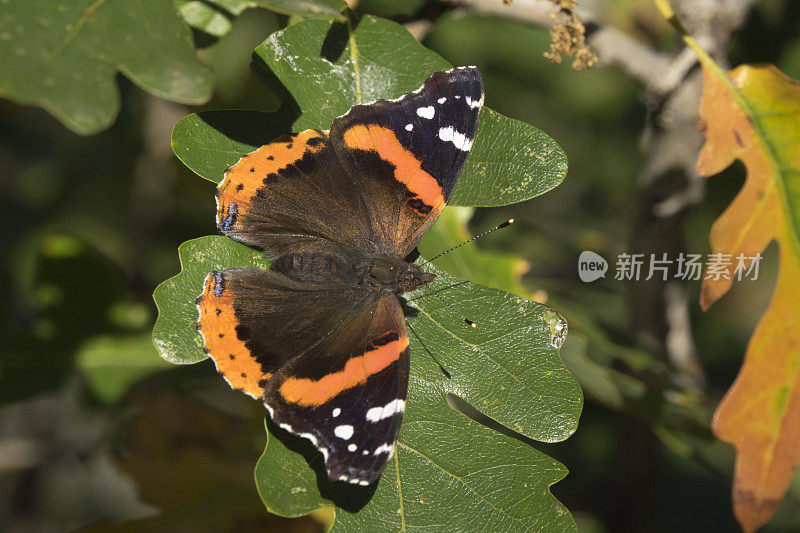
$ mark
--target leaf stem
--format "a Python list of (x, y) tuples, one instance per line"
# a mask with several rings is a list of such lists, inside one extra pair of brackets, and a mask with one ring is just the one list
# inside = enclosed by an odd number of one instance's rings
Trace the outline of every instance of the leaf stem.
[(351, 12), (348, 10), (346, 17), (346, 21), (348, 32), (348, 41), (350, 50), (351, 62), (353, 66), (355, 86), (356, 103), (359, 105), (363, 103), (362, 99), (361, 82), (360, 76), (359, 57), (358, 49), (354, 33), (354, 30), (351, 17)]
[(702, 64), (716, 75), (729, 91), (738, 105), (749, 112), (750, 108), (726, 73), (708, 54), (688, 32), (677, 17), (668, 0), (653, 0), (660, 13), (681, 37), (685, 44), (693, 50)]

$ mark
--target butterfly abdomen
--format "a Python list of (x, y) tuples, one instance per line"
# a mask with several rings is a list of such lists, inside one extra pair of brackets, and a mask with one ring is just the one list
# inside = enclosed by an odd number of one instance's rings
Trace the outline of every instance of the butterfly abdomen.
[(272, 262), (271, 269), (297, 281), (311, 283), (338, 283), (350, 285), (356, 281), (352, 273), (352, 268), (348, 266), (349, 261), (337, 255), (325, 252), (290, 252), (279, 257)]
[(424, 272), (417, 265), (406, 261), (398, 256), (388, 254), (345, 257), (324, 251), (308, 251), (304, 252), (290, 252), (279, 257), (272, 262), (271, 269), (296, 281), (307, 283), (334, 283), (377, 292), (401, 294), (431, 282), (435, 278), (434, 274)]

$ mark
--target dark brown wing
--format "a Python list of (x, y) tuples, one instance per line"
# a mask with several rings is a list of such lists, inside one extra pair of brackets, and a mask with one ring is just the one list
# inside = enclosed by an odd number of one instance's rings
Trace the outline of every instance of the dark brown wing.
[(212, 272), (206, 277), (202, 295), (196, 300), (199, 313), (198, 329), (202, 335), (205, 350), (214, 361), (218, 370), (233, 387), (257, 399), (263, 395), (267, 380), (292, 358), (308, 352), (317, 354), (327, 346), (323, 341), (337, 332), (344, 324), (368, 320), (365, 316), (378, 304), (373, 295), (335, 284), (299, 283), (277, 273), (251, 269), (234, 269)]
[(396, 297), (390, 293), (382, 298), (373, 312), (345, 325), (328, 340), (322, 358), (309, 352), (292, 360), (270, 380), (264, 399), (273, 420), (282, 428), (311, 440), (324, 456), (327, 473), (331, 480), (368, 485), (377, 479), (394, 453), (405, 407), (409, 368), (409, 342), (402, 310)]
[(307, 130), (274, 141), (241, 158), (238, 162), (227, 170), (217, 192), (217, 225), (220, 232), (240, 242), (266, 250), (273, 256), (279, 256), (289, 250), (296, 251), (307, 249), (348, 249), (367, 246), (374, 231), (364, 204), (363, 193), (354, 181), (346, 175), (332, 149), (326, 132)]
[(475, 67), (461, 67), (431, 75), (420, 89), (395, 100), (379, 100), (371, 104), (356, 106), (333, 123), (330, 134), (332, 144), (347, 174), (357, 181), (359, 190), (375, 190), (367, 198), (367, 209), (385, 251), (393, 251), (404, 257), (415, 247), (437, 218), (454, 189), (473, 142), (484, 97), (481, 75)]
[(404, 410), (408, 378), (408, 339), (403, 314), (397, 298), (391, 294), (380, 297), (356, 293), (342, 287), (294, 282), (275, 273), (246, 269), (213, 272), (206, 280), (203, 295), (197, 300), (200, 313), (198, 328), (203, 335), (206, 350), (225, 379), (234, 387), (256, 397), (262, 397), (274, 422), (287, 431), (309, 439), (323, 454), (330, 479), (365, 484), (376, 480), (393, 454)]
[(355, 249), (368, 253), (394, 253), (403, 257), (409, 253), (437, 218), (454, 188), (474, 138), (483, 97), (480, 73), (475, 68), (459, 68), (433, 74), (419, 90), (392, 101), (384, 100), (352, 108), (347, 114), (334, 121), (329, 135), (323, 131), (309, 130), (279, 139), (245, 156), (227, 171), (218, 189), (217, 224), (220, 232), (240, 242), (266, 250), (274, 256), (306, 249)]

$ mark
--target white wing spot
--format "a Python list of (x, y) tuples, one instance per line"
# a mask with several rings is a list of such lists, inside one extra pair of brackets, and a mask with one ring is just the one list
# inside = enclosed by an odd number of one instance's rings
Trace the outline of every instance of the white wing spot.
[(363, 480), (358, 482), (359, 485), (365, 486), (369, 485), (369, 482), (365, 480)]
[(394, 452), (395, 447), (394, 443), (390, 443), (392, 444), (383, 444), (377, 448), (375, 450), (372, 454), (376, 456), (382, 453), (387, 453), (391, 456)]
[(396, 399), (391, 401), (384, 406), (380, 407), (375, 407), (368, 410), (366, 414), (366, 420), (373, 422), (377, 422), (383, 419), (391, 417), (396, 413), (403, 413), (405, 406), (405, 401), (401, 399)]
[(369, 451), (367, 450), (363, 450), (362, 452), (362, 456), (363, 455), (365, 456), (369, 454)]
[(432, 119), (435, 114), (435, 110), (433, 106), (429, 106), (425, 107), (417, 108), (416, 112), (420, 117), (428, 119)]
[(333, 417), (337, 417), (340, 415), (341, 411), (341, 409), (337, 407), (338, 408), (333, 409), (332, 414)]
[(472, 100), (471, 96), (466, 96), (466, 103), (472, 108), (477, 108), (481, 106), (483, 101), (482, 96), (480, 100)]
[(406, 131), (412, 131), (413, 129), (413, 124), (410, 123), (406, 125), (405, 128)]
[(341, 439), (345, 440), (349, 440), (352, 436), (354, 432), (354, 427), (351, 425), (341, 425), (334, 428), (334, 435)]
[(352, 443), (348, 445), (348, 451), (353, 452), (355, 452), (357, 449), (357, 445)]
[(280, 423), (279, 427), (302, 438), (308, 439), (323, 455), (327, 462), (328, 456), (328, 451), (326, 447), (320, 446), (317, 438), (313, 434), (309, 433), (301, 433), (295, 432), (291, 425), (287, 423)]
[(446, 97), (442, 97), (437, 100), (437, 103), (442, 104), (444, 104), (446, 102), (447, 98)]
[(447, 142), (452, 142), (455, 146), (457, 148), (463, 151), (469, 151), (472, 145), (472, 140), (467, 138), (465, 135), (457, 131), (453, 127), (449, 126), (444, 128), (440, 128), (438, 135), (441, 140)]

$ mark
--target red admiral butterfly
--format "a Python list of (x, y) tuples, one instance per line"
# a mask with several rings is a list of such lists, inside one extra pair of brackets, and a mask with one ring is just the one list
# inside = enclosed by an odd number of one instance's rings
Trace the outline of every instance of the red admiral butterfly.
[(405, 260), (436, 220), (455, 186), (474, 139), (483, 100), (482, 76), (475, 67), (463, 67), (432, 74), (420, 88), (399, 98), (356, 106), (334, 121), (329, 131), (309, 130), (280, 138), (245, 156), (227, 170), (217, 190), (217, 225), (220, 232), (239, 242), (261, 249), (273, 259), (270, 270), (236, 269), (210, 272), (197, 303), (204, 348), (230, 386), (264, 402), (275, 425), (311, 441), (323, 455), (330, 480), (368, 485), (377, 479), (393, 455), (403, 415), (409, 375), (409, 340), (398, 295), (431, 282), (436, 276)]

